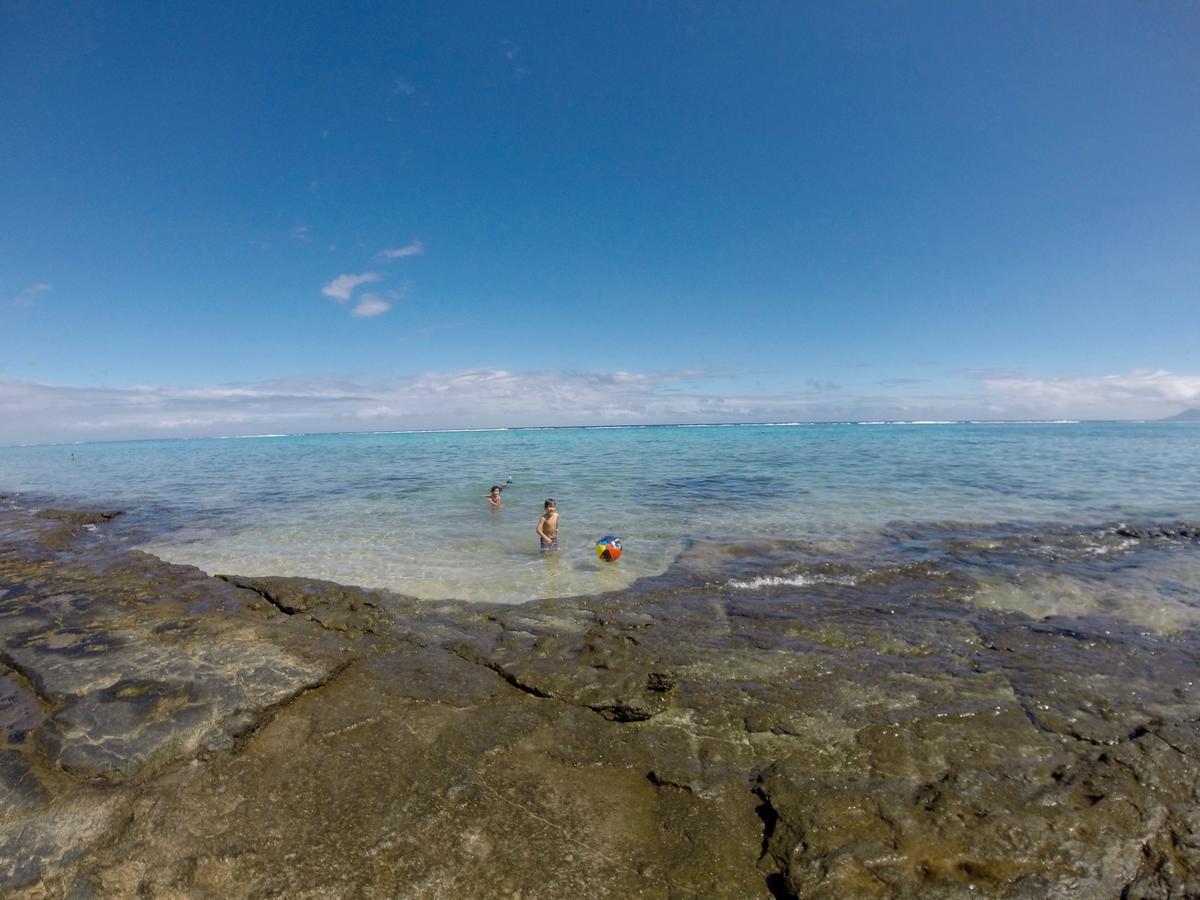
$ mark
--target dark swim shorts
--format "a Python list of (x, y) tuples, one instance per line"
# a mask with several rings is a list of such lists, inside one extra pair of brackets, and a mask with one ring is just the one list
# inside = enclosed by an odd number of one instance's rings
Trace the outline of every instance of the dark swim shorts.
[(541, 551), (544, 552), (556, 551), (558, 548), (557, 536), (548, 541), (546, 539), (539, 536), (540, 546)]

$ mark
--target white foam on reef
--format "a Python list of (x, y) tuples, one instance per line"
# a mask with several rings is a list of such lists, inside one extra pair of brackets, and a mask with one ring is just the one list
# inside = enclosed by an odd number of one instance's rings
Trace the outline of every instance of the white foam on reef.
[(729, 587), (741, 590), (753, 590), (771, 587), (801, 587), (819, 584), (833, 584), (847, 586), (854, 586), (858, 580), (852, 576), (835, 576), (798, 574), (786, 576), (759, 576), (744, 580), (732, 580), (727, 583)]
[(341, 436), (372, 435), (402, 435), (425, 434), (454, 434), (503, 432), (514, 430), (506, 427), (498, 427), (494, 428), (471, 428), (449, 429), (425, 429), (391, 430), (363, 432), (337, 432), (336, 435)]
[(1137, 546), (1139, 540), (1132, 538), (1127, 538), (1115, 544), (1100, 544), (1089, 548), (1090, 553), (1095, 556), (1106, 556), (1112, 554), (1119, 553)]
[(1158, 558), (1143, 559), (1139, 566), (1108, 571), (1104, 576), (1081, 577), (1071, 572), (987, 572), (976, 575), (978, 586), (968, 599), (972, 604), (983, 609), (1021, 612), (1034, 618), (1063, 617), (1112, 616), (1159, 634), (1173, 634), (1200, 625), (1200, 608), (1195, 603), (1195, 585), (1200, 584), (1200, 553), (1182, 552)]

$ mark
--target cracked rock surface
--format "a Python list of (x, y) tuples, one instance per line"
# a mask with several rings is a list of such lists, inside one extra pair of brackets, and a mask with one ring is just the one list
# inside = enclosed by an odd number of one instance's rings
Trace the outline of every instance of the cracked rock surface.
[[(852, 576), (821, 563), (808, 577), (749, 592), (712, 579), (701, 554), (628, 592), (507, 607), (430, 602), (303, 579), (213, 577), (102, 541), (110, 516), (0, 512), (0, 895), (19, 898), (156, 897), (657, 897), (1166, 898), (1200, 896), (1200, 643), (1193, 625), (1160, 632), (1096, 611), (1038, 618), (978, 602), (978, 554), (1040, 559), (1039, 578), (1088, 564), (1070, 534), (945, 547), (940, 561), (899, 559)], [(1140, 566), (1172, 565), (1199, 552), (1190, 531), (1147, 528), (1111, 535)], [(744, 575), (799, 565), (793, 549), (767, 546), (738, 550)]]

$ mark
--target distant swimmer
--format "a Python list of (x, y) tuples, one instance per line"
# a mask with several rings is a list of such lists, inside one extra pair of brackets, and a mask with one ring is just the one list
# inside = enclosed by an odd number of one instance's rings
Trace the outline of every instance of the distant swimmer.
[(489, 494), (486, 497), (489, 503), (492, 508), (499, 508), (502, 504), (502, 499), (501, 495), (502, 487), (493, 484)]
[(558, 550), (557, 534), (558, 530), (558, 515), (555, 501), (547, 498), (544, 502), (544, 514), (539, 518), (536, 530), (540, 541), (540, 548), (542, 552), (549, 552)]

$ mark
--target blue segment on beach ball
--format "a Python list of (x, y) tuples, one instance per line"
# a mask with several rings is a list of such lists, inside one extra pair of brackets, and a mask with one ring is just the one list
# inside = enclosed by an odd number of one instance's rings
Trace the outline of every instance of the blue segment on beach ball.
[(599, 540), (596, 546), (597, 556), (601, 559), (607, 561), (615, 561), (622, 553), (622, 547), (620, 539), (611, 535), (606, 535)]

